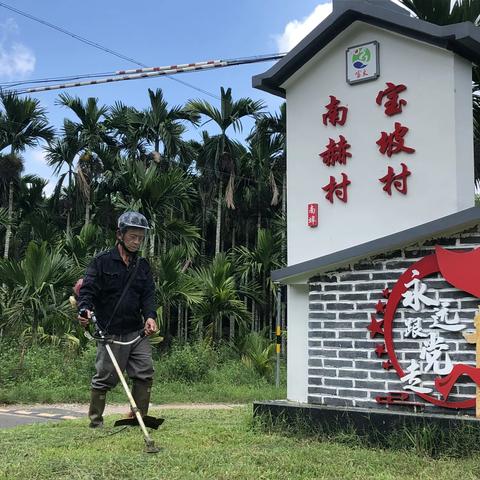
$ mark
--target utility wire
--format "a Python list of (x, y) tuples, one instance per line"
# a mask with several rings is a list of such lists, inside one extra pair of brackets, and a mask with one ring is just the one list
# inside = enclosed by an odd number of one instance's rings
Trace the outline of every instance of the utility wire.
[[(3, 2), (0, 2), (0, 7), (2, 7), (46, 26), (69, 36), (81, 42), (98, 49), (122, 59), (145, 68), (149, 67), (148, 66), (130, 57), (124, 55), (107, 47), (76, 34), (54, 24), (11, 6)], [(220, 99), (217, 95), (175, 78), (167, 77), (172, 80), (194, 89), (214, 98)]]
[[(115, 72), (116, 75), (108, 77), (94, 79), (81, 82), (77, 82), (31, 87), (20, 89), (14, 92), (18, 94), (32, 93), (62, 89), (115, 82), (141, 79), (158, 76), (165, 76), (182, 73), (205, 70), (215, 68), (220, 68), (267, 61), (280, 58), (285, 54), (275, 54), (273, 55), (250, 57), (241, 59), (227, 60), (213, 60), (187, 64), (158, 67), (150, 67), (133, 70), (123, 70)], [(132, 73), (122, 74), (125, 72), (141, 72), (139, 73)], [(14, 91), (13, 88), (8, 91)]]
[(169, 70), (173, 71), (168, 73), (180, 73), (180, 70), (185, 71), (200, 70), (204, 68), (220, 66), (230, 66), (255, 63), (259, 62), (276, 60), (281, 58), (286, 54), (282, 53), (276, 54), (269, 54), (223, 60), (213, 60), (193, 63), (164, 66), (141, 68), (125, 70), (117, 70), (112, 72), (94, 73), (79, 74), (70, 76), (42, 78), (40, 79), (16, 80), (8, 82), (0, 83), (0, 88), (9, 89), (15, 87), (24, 86), (16, 93), (29, 93), (31, 88), (36, 85), (75, 80), (102, 78), (106, 76), (129, 75), (136, 75), (142, 73), (160, 72)]

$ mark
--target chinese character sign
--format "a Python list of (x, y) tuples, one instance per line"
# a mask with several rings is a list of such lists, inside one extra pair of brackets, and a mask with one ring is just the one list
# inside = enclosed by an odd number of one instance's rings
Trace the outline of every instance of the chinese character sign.
[[(324, 166), (334, 168), (340, 165), (346, 168), (352, 159), (351, 146), (342, 127), (347, 125), (349, 110), (348, 103), (334, 95), (329, 95), (329, 100), (324, 106), (324, 112), (322, 116), (322, 124), (329, 129), (333, 127), (340, 129), (338, 137), (328, 136), (328, 143), (324, 144), (323, 150), (318, 154)], [(415, 148), (408, 144), (406, 138), (410, 128), (398, 121), (394, 123), (392, 131), (380, 131), (380, 138), (372, 139), (376, 144), (380, 155), (379, 160), (385, 157), (389, 159), (393, 157), (404, 160), (406, 155), (415, 154)], [(383, 106), (385, 115), (389, 117), (402, 114), (407, 101), (403, 96), (408, 87), (401, 83), (386, 82), (386, 87), (378, 92), (375, 99), (372, 99), (372, 111), (377, 111), (375, 105)], [(387, 165), (387, 173), (376, 180), (383, 184), (382, 189), (391, 197), (394, 192), (404, 195), (408, 194), (408, 178), (413, 174), (404, 161), (397, 165)], [(340, 180), (337, 175), (330, 175), (328, 183), (321, 188), (326, 192), (325, 199), (333, 206), (335, 198), (344, 203), (348, 202), (348, 188), (352, 183), (347, 171), (342, 171)], [(357, 70), (357, 74), (368, 66), (374, 54), (370, 48), (365, 46), (359, 46), (352, 52), (351, 59)], [(360, 185), (368, 184), (368, 170), (365, 170)], [(313, 226), (314, 220), (308, 216), (308, 226)], [(354, 161), (362, 162), (361, 154)], [(372, 179), (372, 188), (375, 188), (374, 179)]]
[[(480, 329), (480, 314), (474, 323), (475, 311), (469, 306), (460, 311), (457, 302), (447, 296), (458, 298), (458, 294), (437, 291), (435, 282), (428, 283), (430, 277), (439, 281), (438, 275), (443, 276), (442, 283), (448, 282), (454, 288), (464, 290), (460, 298), (474, 294), (479, 300), (480, 294), (476, 274), (469, 275), (469, 270), (476, 272), (480, 267), (480, 248), (466, 253), (446, 250), (437, 246), (434, 254), (422, 258), (409, 267), (399, 278), (391, 290), (384, 291), (386, 299), (381, 309), (377, 305), (367, 328), (371, 338), (377, 341), (371, 345), (380, 361), (379, 368), (396, 371), (402, 389), (414, 393), (426, 401), (446, 408), (475, 408), (476, 399), (472, 393), (466, 398), (459, 395), (463, 390), (453, 389), (461, 376), (463, 389), (468, 381), (480, 391), (480, 370), (463, 354), (476, 351), (467, 345), (480, 339), (479, 332), (469, 334), (466, 329), (473, 326)], [(384, 343), (378, 344), (378, 337), (383, 337)], [(380, 395), (380, 403), (386, 403)], [(470, 278), (470, 284), (464, 280)], [(407, 343), (401, 342), (408, 339)]]
[(313, 228), (318, 226), (318, 204), (316, 203), (312, 203), (308, 205), (308, 226)]

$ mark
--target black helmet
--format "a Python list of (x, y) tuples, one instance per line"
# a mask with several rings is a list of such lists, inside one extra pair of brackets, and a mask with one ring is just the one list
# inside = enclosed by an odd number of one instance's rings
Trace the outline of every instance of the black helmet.
[(145, 216), (138, 212), (129, 211), (131, 212), (126, 212), (119, 217), (118, 222), (118, 228), (122, 233), (128, 228), (141, 228), (145, 230), (149, 230), (150, 228), (147, 220)]

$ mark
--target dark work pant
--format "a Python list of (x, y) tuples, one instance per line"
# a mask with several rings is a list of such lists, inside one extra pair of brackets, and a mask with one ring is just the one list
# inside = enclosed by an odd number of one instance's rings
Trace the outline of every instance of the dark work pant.
[[(153, 366), (151, 345), (147, 337), (143, 337), (130, 345), (125, 345), (109, 344), (122, 372), (126, 371), (129, 378), (133, 380), (139, 380), (145, 382), (152, 382), (154, 370)], [(119, 379), (112, 362), (105, 347), (102, 343), (97, 342), (96, 368), (96, 372), (92, 379), (91, 386), (93, 389), (104, 390), (109, 390), (117, 385)], [(123, 335), (113, 335), (109, 337), (115, 340), (125, 342), (132, 340), (141, 332), (137, 331)]]

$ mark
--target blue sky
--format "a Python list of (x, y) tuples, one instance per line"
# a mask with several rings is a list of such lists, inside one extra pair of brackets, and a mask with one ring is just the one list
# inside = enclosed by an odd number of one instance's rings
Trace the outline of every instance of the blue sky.
[[(151, 66), (156, 66), (216, 59), (226, 59), (258, 55), (288, 50), (325, 17), (331, 9), (330, 2), (319, 0), (254, 0), (230, 1), (208, 0), (201, 2), (190, 0), (164, 1), (140, 0), (133, 1), (119, 0), (87, 1), (81, 2), (50, 0), (7, 0), (6, 3)], [(0, 83), (13, 80), (63, 76), (131, 68), (135, 65), (93, 48), (52, 29), (0, 7)], [(101, 103), (109, 105), (118, 100), (138, 108), (145, 108), (147, 101), (147, 88), (162, 88), (169, 105), (182, 104), (193, 98), (203, 98), (215, 104), (218, 100), (166, 77), (68, 89), (70, 93), (85, 99), (90, 96), (98, 97)], [(183, 74), (172, 77), (217, 95), (221, 86), (232, 87), (234, 98), (245, 96), (264, 100), (271, 111), (277, 109), (281, 100), (251, 87), (251, 76), (266, 70), (273, 63), (260, 63), (254, 65), (230, 67), (207, 72)], [(33, 94), (47, 110), (50, 122), (59, 129), (64, 117), (69, 115), (67, 110), (55, 104), (58, 91)], [(25, 172), (38, 174), (51, 180), (50, 191), (54, 182), (51, 169), (45, 165), (42, 148), (25, 151)]]

